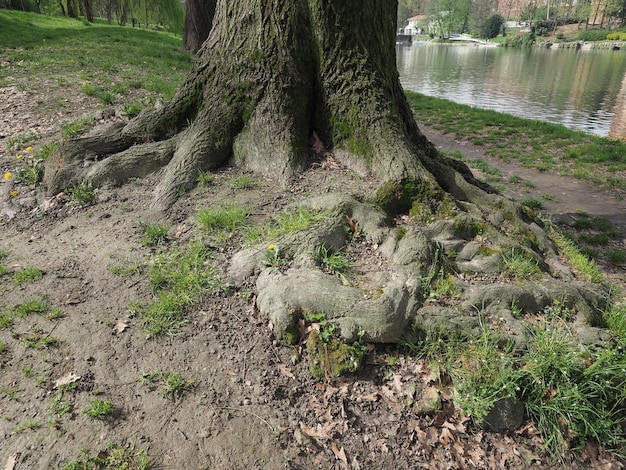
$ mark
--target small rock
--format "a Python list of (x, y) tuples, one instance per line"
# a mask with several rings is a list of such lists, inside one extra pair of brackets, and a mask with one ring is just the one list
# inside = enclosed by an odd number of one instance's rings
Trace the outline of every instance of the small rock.
[(435, 387), (427, 387), (423, 389), (420, 399), (416, 400), (411, 410), (418, 416), (432, 415), (441, 409), (442, 405), (439, 390)]
[(496, 432), (503, 432), (516, 429), (522, 425), (524, 416), (524, 404), (514, 398), (503, 398), (494, 404), (494, 406), (485, 418), (482, 427), (489, 431)]

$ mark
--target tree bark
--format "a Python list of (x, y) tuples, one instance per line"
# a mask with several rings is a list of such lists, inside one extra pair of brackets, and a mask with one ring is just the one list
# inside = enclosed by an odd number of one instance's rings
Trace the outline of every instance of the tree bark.
[[(192, 185), (198, 170), (215, 168), (230, 161), (286, 182), (305, 167), (308, 141), (313, 131), (347, 164), (383, 181), (434, 180), (423, 162), (438, 158), (435, 149), (420, 135), (400, 85), (395, 63), (395, 31), (396, 3), (378, 0), (354, 1), (309, 0), (271, 1), (219, 0), (211, 33), (185, 83), (172, 100), (162, 108), (144, 112), (120, 131), (122, 138), (113, 139), (121, 146), (110, 148), (111, 153), (122, 152), (143, 141), (167, 139), (178, 134), (177, 146), (155, 194), (154, 208), (166, 209), (173, 203), (180, 188)], [(85, 153), (97, 153), (96, 160), (106, 159), (110, 155), (92, 147), (92, 142), (77, 139), (68, 153), (63, 145), (48, 164), (46, 181), (52, 192), (85, 177), (72, 162), (84, 159), (79, 150), (82, 146)], [(110, 132), (101, 136), (105, 142), (112, 137)], [(73, 167), (67, 171), (64, 159)], [(111, 181), (120, 179), (111, 174)]]
[(216, 6), (216, 0), (187, 0), (185, 4), (185, 21), (183, 31), (183, 49), (192, 53), (196, 54), (210, 33)]

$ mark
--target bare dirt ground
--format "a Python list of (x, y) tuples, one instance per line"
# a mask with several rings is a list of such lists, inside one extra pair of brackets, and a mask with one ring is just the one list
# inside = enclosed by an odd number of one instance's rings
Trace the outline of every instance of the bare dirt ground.
[[(16, 286), (8, 276), (0, 277), (0, 309), (43, 296), (51, 308), (60, 309), (62, 316), (51, 320), (33, 314), (15, 320), (10, 327), (0, 329), (0, 341), (6, 346), (0, 357), (0, 463), (6, 470), (56, 468), (84, 451), (96, 455), (110, 444), (147, 449), (155, 469), (376, 469), (383, 468), (416, 469), (625, 468), (592, 443), (578, 453), (566, 453), (557, 464), (540, 452), (542, 442), (531, 423), (509, 434), (493, 434), (472, 428), (452, 403), (451, 394), (421, 362), (391, 347), (373, 346), (365, 366), (357, 376), (326, 382), (312, 379), (306, 355), (301, 357), (297, 349), (276, 345), (266, 321), (255, 314), (253, 292), (245, 288), (230, 294), (212, 295), (190, 310), (180, 335), (172, 337), (151, 337), (143, 329), (141, 320), (128, 312), (131, 301), (148, 301), (152, 295), (144, 275), (117, 276), (110, 271), (116, 265), (149, 262), (154, 252), (141, 244), (141, 224), (152, 219), (146, 205), (156, 181), (150, 178), (117, 188), (99, 190), (95, 204), (84, 208), (63, 197), (47, 199), (41, 189), (31, 189), (3, 179), (0, 183), (0, 248), (9, 252), (5, 264), (11, 270), (34, 265), (44, 270), (42, 279)], [(287, 189), (256, 178), (254, 189), (232, 190), (231, 182), (241, 171), (229, 168), (216, 173), (213, 184), (182, 196), (165, 221), (170, 227), (170, 244), (183, 243), (197, 236), (195, 217), (198, 210), (232, 199), (248, 206), (259, 219), (306, 197), (341, 190), (357, 195), (369, 192), (368, 184), (338, 165), (315, 165)], [(14, 173), (18, 153), (29, 159), (44, 143), (58, 138), (59, 124), (96, 110), (97, 105), (85, 96), (65, 97), (63, 112), (46, 110), (36, 103), (52, 99), (44, 90), (32, 91), (0, 87), (0, 170)], [(565, 215), (581, 210), (625, 224), (626, 204), (582, 183), (504, 165), (501, 170), (534, 181), (536, 194), (551, 193), (555, 199), (545, 202), (550, 212)], [(174, 399), (163, 394), (158, 384), (142, 383), (141, 378), (153, 370), (177, 373), (194, 384), (184, 396)], [(482, 150), (426, 129), (426, 135), (442, 148), (480, 156)], [(415, 403), (436, 385), (443, 409), (425, 417), (416, 413)], [(115, 411), (105, 419), (94, 419), (82, 412), (95, 397), (110, 399)], [(73, 385), (63, 398), (71, 404), (71, 412), (58, 413), (59, 386), (70, 381)], [(7, 150), (6, 139), (29, 131), (38, 137)], [(56, 339), (58, 344), (39, 349), (25, 345), (34, 337)]]

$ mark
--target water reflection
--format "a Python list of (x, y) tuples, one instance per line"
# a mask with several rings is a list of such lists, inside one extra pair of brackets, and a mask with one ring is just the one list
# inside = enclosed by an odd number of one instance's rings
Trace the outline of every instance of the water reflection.
[(550, 49), (516, 49), (453, 45), (415, 44), (411, 47), (398, 47), (398, 68), (403, 86), (407, 89), (473, 106), (561, 124), (573, 129), (581, 130), (603, 136), (626, 137), (626, 84), (625, 80), (626, 56), (625, 51), (599, 50)]

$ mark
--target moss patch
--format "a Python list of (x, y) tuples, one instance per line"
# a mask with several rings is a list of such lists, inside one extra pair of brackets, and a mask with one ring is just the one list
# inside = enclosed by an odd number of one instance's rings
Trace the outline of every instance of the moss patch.
[(321, 380), (327, 377), (338, 377), (342, 375), (354, 373), (358, 370), (365, 354), (365, 350), (359, 342), (352, 345), (344, 343), (335, 338), (324, 341), (320, 336), (319, 331), (313, 330), (309, 335), (306, 344), (307, 350), (311, 363), (311, 371), (314, 377)]

